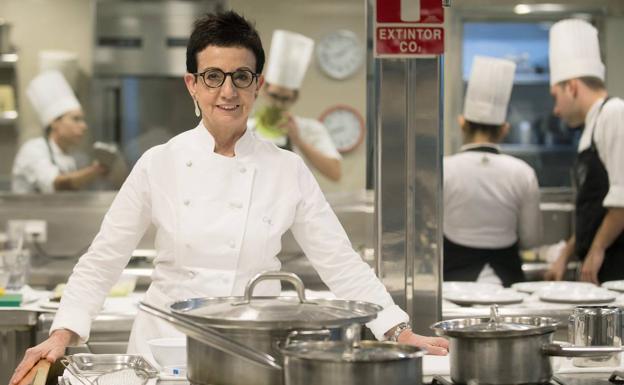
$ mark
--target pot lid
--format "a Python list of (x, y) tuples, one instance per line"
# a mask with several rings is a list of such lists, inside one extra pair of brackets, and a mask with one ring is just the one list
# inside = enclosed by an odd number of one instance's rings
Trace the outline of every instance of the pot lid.
[[(201, 298), (195, 298), (177, 302), (170, 305), (170, 309), (175, 313), (190, 318), (195, 322), (212, 327), (235, 328), (270, 329), (338, 327), (355, 323), (365, 323), (375, 318), (378, 312), (382, 310), (381, 306), (367, 302), (332, 299), (316, 299), (312, 301), (306, 300), (303, 284), (297, 276), (291, 273), (279, 272), (270, 272), (261, 274), (251, 279), (246, 288), (244, 296)], [(253, 289), (258, 282), (269, 279), (275, 279), (286, 280), (292, 283), (297, 291), (299, 297), (252, 297)]]
[(479, 338), (489, 338), (512, 337), (535, 335), (545, 334), (554, 332), (558, 323), (555, 319), (547, 317), (529, 316), (499, 316), (497, 305), (493, 305), (491, 309), (491, 317), (456, 319), (438, 322), (430, 327), (439, 335), (444, 335), (452, 337)]
[(399, 344), (391, 342), (367, 341), (360, 341), (357, 346), (351, 346), (350, 344), (338, 341), (312, 341), (298, 342), (289, 345), (281, 349), (282, 354), (286, 357), (294, 357), (307, 360), (339, 362), (382, 362), (412, 359), (417, 357), (421, 357), (426, 353), (423, 349), (408, 345)]

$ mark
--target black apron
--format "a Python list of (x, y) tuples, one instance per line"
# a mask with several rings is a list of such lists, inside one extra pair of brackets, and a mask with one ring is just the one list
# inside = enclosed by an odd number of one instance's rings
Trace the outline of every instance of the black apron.
[[(589, 250), (596, 234), (607, 212), (602, 203), (609, 190), (610, 185), (607, 171), (600, 158), (594, 139), (594, 134), (600, 112), (609, 99), (608, 96), (601, 105), (593, 127), (590, 147), (578, 154), (574, 167), (574, 181), (577, 189), (575, 223), (576, 227), (575, 234), (576, 239), (575, 248), (575, 253), (583, 262)], [(599, 282), (624, 279), (624, 232), (616, 238), (612, 244), (605, 252), (605, 258), (598, 275)]]
[[(518, 243), (512, 245), (504, 248), (494, 249), (476, 248), (464, 246), (453, 242), (444, 236), (444, 248), (443, 279), (446, 281), (476, 281), (485, 264), (489, 264), (500, 279), (505, 287), (509, 287), (512, 283), (521, 282), (525, 280), (520, 257)], [(481, 146), (468, 149), (464, 151), (473, 151), (499, 154), (498, 149), (488, 146)]]

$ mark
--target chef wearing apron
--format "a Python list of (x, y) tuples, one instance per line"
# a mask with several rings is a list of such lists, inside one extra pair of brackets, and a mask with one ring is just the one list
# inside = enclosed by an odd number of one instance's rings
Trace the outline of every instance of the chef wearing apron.
[[(326, 177), (337, 182), (341, 176), (341, 157), (334, 144), (326, 127), (319, 120), (292, 115), (288, 112), (295, 104), (299, 98), (301, 87), (313, 53), (314, 41), (306, 36), (293, 32), (282, 30), (275, 30), (272, 36), (270, 52), (267, 63), (265, 78), (266, 82), (261, 91), (266, 106), (258, 109), (252, 118), (248, 122), (248, 128), (254, 131), (260, 138), (270, 141), (280, 147), (295, 152), (304, 158), (307, 164), (312, 166)], [(274, 127), (265, 127), (261, 122), (263, 113), (267, 114), (267, 109), (277, 112), (281, 110), (282, 120)]]
[(479, 56), (474, 59), (465, 99), (464, 114), (458, 118), (464, 134), (464, 144), (459, 153), (444, 158), (444, 281), (486, 281), (500, 283), (506, 286), (524, 280), (519, 253), (519, 247), (529, 248), (538, 244), (541, 236), (541, 216), (539, 206), (539, 188), (534, 170), (524, 161), (501, 153), (497, 143), (503, 139), (509, 127), (505, 120), (515, 72), (515, 63), (501, 59)]
[(563, 278), (569, 258), (574, 254), (583, 261), (580, 280), (597, 283), (624, 278), (624, 100), (608, 95), (604, 84), (605, 68), (601, 60), (597, 29), (584, 20), (568, 19), (554, 24), (550, 31), (550, 43), (551, 93), (555, 100), (554, 113), (573, 128), (585, 124), (578, 148), (578, 153), (574, 168), (574, 180), (576, 191), (575, 235), (568, 241), (566, 247), (544, 277), (558, 280)]
[(25, 142), (17, 153), (12, 170), (12, 192), (17, 193), (51, 193), (61, 190), (75, 190), (84, 187), (101, 175), (105, 174), (108, 169), (96, 163), (78, 170), (74, 157), (70, 156), (70, 151), (80, 144), (87, 127), (82, 109), (71, 88), (61, 72), (54, 70), (48, 70), (41, 73), (32, 80), (27, 89), (27, 95), (33, 106), (45, 131), (45, 135)]

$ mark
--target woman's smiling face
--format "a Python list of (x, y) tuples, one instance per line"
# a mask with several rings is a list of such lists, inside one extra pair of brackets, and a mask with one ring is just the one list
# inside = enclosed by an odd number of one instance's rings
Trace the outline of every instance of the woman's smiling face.
[[(248, 88), (238, 88), (233, 84), (231, 76), (226, 76), (224, 83), (218, 88), (209, 88), (200, 77), (186, 73), (185, 82), (190, 93), (198, 101), (203, 123), (209, 130), (226, 131), (242, 134), (245, 130), (248, 117), (252, 110), (259, 89), (264, 81), (262, 75), (254, 80)], [(249, 70), (254, 73), (256, 72), (256, 59), (252, 51), (246, 48), (238, 47), (223, 47), (210, 45), (197, 54), (198, 73), (202, 73), (208, 69), (219, 69), (226, 73), (233, 72), (237, 70)]]

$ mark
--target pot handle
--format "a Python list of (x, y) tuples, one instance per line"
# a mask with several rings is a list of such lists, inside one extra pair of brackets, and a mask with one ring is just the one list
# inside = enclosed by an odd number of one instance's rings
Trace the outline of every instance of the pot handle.
[(546, 344), (542, 346), (542, 352), (546, 355), (550, 356), (573, 357), (599, 357), (624, 351), (624, 347), (602, 346), (564, 346), (552, 343), (553, 344)]
[(279, 271), (266, 271), (257, 274), (249, 280), (245, 288), (244, 297), (243, 301), (234, 305), (250, 303), (253, 293), (253, 291), (257, 284), (266, 280), (277, 280), (290, 282), (294, 287), (297, 293), (300, 303), (305, 303), (306, 302), (304, 282), (294, 273)]
[(247, 360), (255, 364), (272, 369), (279, 370), (283, 369), (277, 362), (275, 358), (269, 354), (253, 349), (227, 337), (217, 331), (192, 322), (178, 315), (167, 312), (154, 306), (141, 301), (139, 305), (140, 310), (169, 322), (174, 325), (189, 337), (193, 338), (205, 344), (217, 349)]
[(296, 330), (292, 331), (288, 334), (283, 346), (287, 346), (296, 341), (302, 340), (303, 341), (307, 341), (311, 340), (316, 341), (326, 341), (330, 340), (331, 335), (331, 331), (327, 329), (323, 329), (319, 330)]

